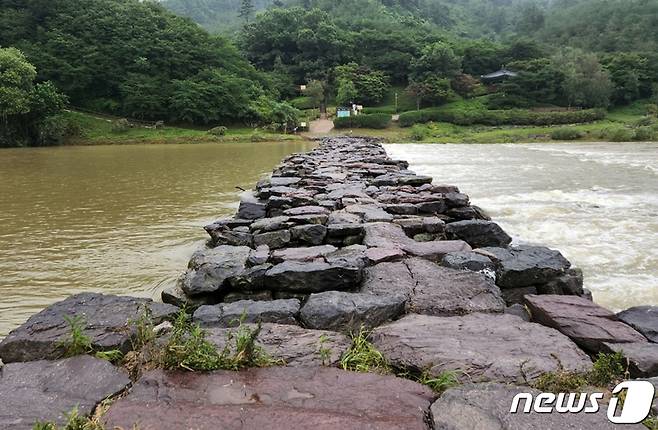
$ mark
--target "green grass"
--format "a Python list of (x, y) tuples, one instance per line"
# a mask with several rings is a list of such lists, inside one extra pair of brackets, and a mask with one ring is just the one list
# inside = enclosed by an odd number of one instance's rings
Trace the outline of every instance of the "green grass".
[(342, 369), (360, 372), (390, 373), (391, 369), (389, 365), (382, 354), (368, 339), (370, 333), (363, 328), (357, 333), (352, 335), (352, 347), (345, 353), (341, 359), (340, 365)]
[(66, 422), (63, 427), (59, 427), (53, 422), (43, 422), (39, 421), (33, 425), (33, 430), (104, 430), (104, 428), (97, 420), (79, 415), (78, 410), (74, 409), (66, 415)]
[(622, 353), (619, 352), (610, 354), (599, 353), (593, 365), (592, 370), (586, 373), (579, 373), (567, 371), (560, 365), (558, 371), (545, 373), (535, 380), (532, 386), (537, 389), (543, 392), (560, 393), (573, 393), (581, 391), (586, 386), (590, 386), (606, 388), (613, 386), (622, 380), (629, 378), (628, 369), (628, 364)]
[(405, 86), (391, 86), (389, 90), (382, 101), (383, 102), (371, 107), (376, 108), (388, 108), (395, 111), (395, 95), (397, 92), (398, 98), (398, 111), (399, 113), (416, 109), (416, 102), (413, 96), (409, 95), (405, 90)]
[(86, 322), (84, 318), (80, 316), (64, 316), (64, 319), (69, 327), (69, 337), (60, 343), (59, 346), (63, 351), (63, 358), (71, 357), (92, 352), (92, 346), (91, 339), (83, 332), (86, 326)]
[(169, 143), (206, 143), (229, 142), (240, 142), (253, 141), (252, 136), (255, 134), (264, 136), (266, 141), (298, 140), (302, 137), (288, 134), (271, 133), (246, 127), (229, 127), (224, 136), (214, 136), (206, 131), (213, 127), (201, 128), (187, 128), (171, 126), (167, 126), (157, 129), (136, 126), (123, 132), (112, 131), (114, 118), (89, 115), (81, 112), (69, 111), (63, 115), (80, 130), (80, 135), (69, 139), (68, 144), (85, 145), (108, 144), (123, 144), (146, 143), (152, 144)]

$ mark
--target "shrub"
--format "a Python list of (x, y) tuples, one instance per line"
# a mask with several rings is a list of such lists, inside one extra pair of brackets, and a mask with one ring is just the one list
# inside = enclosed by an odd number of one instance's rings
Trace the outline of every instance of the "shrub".
[(313, 109), (317, 107), (315, 102), (313, 98), (306, 96), (298, 97), (290, 100), (289, 103), (291, 105), (295, 108), (301, 110)]
[(634, 126), (637, 127), (651, 126), (654, 122), (653, 118), (649, 116), (644, 116), (633, 123)]
[(228, 130), (227, 127), (223, 126), (218, 126), (208, 130), (208, 133), (214, 136), (224, 136)]
[(551, 140), (566, 141), (576, 140), (583, 137), (584, 133), (576, 129), (572, 128), (562, 128), (554, 130), (551, 134)]
[(598, 386), (606, 386), (611, 384), (624, 377), (627, 372), (628, 365), (627, 365), (626, 360), (621, 352), (617, 352), (612, 354), (599, 353), (595, 362), (594, 362), (592, 371), (588, 374), (588, 379), (591, 384)]
[(606, 139), (613, 142), (628, 142), (632, 140), (634, 135), (633, 131), (629, 129), (623, 128), (609, 128), (602, 131), (602, 138)]
[(652, 141), (656, 138), (656, 134), (654, 130), (650, 127), (641, 127), (634, 130), (632, 140), (637, 141)]
[(385, 106), (381, 107), (364, 107), (364, 108), (361, 113), (364, 114), (375, 114), (380, 113), (392, 115), (396, 113), (396, 111), (395, 107), (389, 106)]
[(487, 110), (434, 108), (400, 114), (400, 126), (408, 127), (414, 124), (432, 121), (445, 122), (466, 126), (476, 124), (495, 126), (500, 125), (531, 125), (542, 126), (591, 122), (605, 118), (605, 111), (598, 109), (558, 112), (536, 112), (518, 109), (504, 110)]
[(522, 108), (527, 108), (531, 107), (535, 104), (530, 100), (517, 95), (512, 95), (501, 93), (496, 93), (489, 96), (486, 103), (487, 108), (493, 110), (500, 110)]
[(268, 137), (256, 131), (254, 131), (250, 137), (250, 141), (253, 142), (264, 142), (268, 141)]
[(41, 146), (58, 145), (63, 144), (67, 137), (78, 136), (82, 135), (82, 130), (79, 124), (63, 115), (55, 115), (46, 118), (38, 124), (38, 140), (37, 144)]
[(428, 127), (420, 124), (415, 124), (411, 129), (410, 138), (415, 141), (421, 141), (423, 140), (430, 135), (430, 131)]
[(391, 114), (378, 113), (380, 114), (364, 114), (342, 118), (336, 118), (334, 121), (334, 126), (339, 129), (344, 128), (362, 128), (383, 129), (387, 127), (391, 120)]

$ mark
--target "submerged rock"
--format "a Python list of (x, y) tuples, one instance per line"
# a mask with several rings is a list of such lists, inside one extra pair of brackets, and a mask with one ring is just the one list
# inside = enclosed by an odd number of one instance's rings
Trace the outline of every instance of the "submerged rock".
[(66, 415), (75, 409), (81, 417), (89, 416), (97, 405), (105, 399), (122, 391), (129, 385), (130, 381), (126, 372), (115, 367), (107, 361), (83, 355), (56, 361), (34, 361), (27, 363), (10, 363), (0, 369), (0, 428), (16, 430), (32, 430), (37, 422), (52, 422), (59, 426), (65, 425), (67, 421)]
[(137, 334), (137, 320), (148, 312), (153, 323), (158, 324), (166, 319), (171, 319), (179, 312), (178, 308), (168, 304), (156, 303), (148, 299), (90, 293), (81, 293), (54, 304), (29, 318), (27, 322), (14, 330), (0, 342), (0, 358), (6, 363), (47, 359), (59, 359), (64, 351), (64, 344), (71, 338), (71, 325), (66, 319), (77, 319), (84, 333), (90, 340), (93, 348), (101, 351), (118, 349), (125, 353), (131, 350), (133, 341)]
[(174, 430), (193, 428), (198, 429), (221, 428), (225, 430), (252, 429), (300, 429), (304, 428), (357, 430), (370, 429), (375, 430), (426, 429), (425, 417), (434, 395), (427, 387), (405, 379), (366, 373), (357, 373), (323, 367), (273, 367), (239, 372), (221, 371), (209, 373), (169, 373), (162, 371), (153, 371), (146, 374), (134, 385), (129, 394), (112, 405), (103, 420), (106, 428), (132, 428), (136, 424), (143, 429)]

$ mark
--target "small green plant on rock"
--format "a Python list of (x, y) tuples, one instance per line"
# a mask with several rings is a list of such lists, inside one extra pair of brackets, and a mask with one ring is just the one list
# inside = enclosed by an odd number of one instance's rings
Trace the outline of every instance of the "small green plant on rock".
[(533, 387), (543, 392), (556, 393), (566, 393), (579, 392), (588, 383), (586, 375), (567, 371), (560, 367), (559, 371), (546, 373), (542, 375), (534, 382)]
[(96, 420), (79, 415), (77, 408), (66, 414), (67, 421), (63, 427), (58, 427), (54, 422), (43, 422), (39, 421), (33, 425), (33, 430), (104, 430), (104, 427)]
[(328, 340), (327, 336), (323, 334), (319, 337), (318, 346), (318, 353), (323, 365), (327, 365), (330, 363), (332, 350), (324, 345)]
[(627, 361), (621, 352), (615, 352), (617, 353), (610, 354), (600, 353), (593, 365), (593, 369), (588, 375), (588, 380), (590, 384), (597, 386), (607, 386), (627, 376), (628, 370), (628, 366)]
[(124, 354), (121, 351), (117, 350), (110, 350), (108, 351), (100, 351), (95, 353), (95, 357), (97, 358), (106, 360), (112, 363), (116, 363), (120, 362), (123, 358)]
[(650, 430), (658, 430), (658, 416), (649, 416), (642, 424)]
[(168, 342), (164, 349), (162, 360), (163, 366), (168, 369), (179, 369), (209, 371), (220, 369), (235, 370), (251, 367), (266, 367), (282, 363), (274, 360), (266, 354), (260, 346), (255, 343), (261, 328), (260, 323), (254, 330), (241, 323), (237, 330), (228, 332), (225, 346), (220, 353), (213, 344), (206, 340), (206, 333), (200, 326), (189, 321), (189, 317), (183, 309), (179, 314), (175, 322)]
[(343, 369), (360, 372), (390, 373), (391, 368), (382, 354), (368, 339), (370, 333), (362, 327), (356, 335), (352, 335), (352, 347), (345, 353), (341, 359), (340, 364)]
[(63, 349), (63, 358), (71, 357), (92, 352), (92, 345), (91, 340), (84, 332), (86, 325), (84, 317), (80, 316), (64, 316), (64, 319), (68, 325), (70, 332), (69, 338), (63, 341), (58, 346)]
[(424, 371), (418, 378), (418, 382), (429, 387), (437, 394), (441, 394), (447, 390), (460, 384), (457, 373), (453, 371), (446, 371), (434, 376), (428, 371)]

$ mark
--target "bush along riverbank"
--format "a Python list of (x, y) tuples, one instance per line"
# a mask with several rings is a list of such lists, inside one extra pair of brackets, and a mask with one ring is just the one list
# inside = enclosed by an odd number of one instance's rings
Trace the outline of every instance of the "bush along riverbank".
[[(433, 184), (432, 178), (413, 174), (405, 161), (392, 160), (373, 138), (327, 138), (313, 152), (288, 156), (272, 175), (241, 200), (236, 217), (219, 220), (205, 228), (211, 237), (206, 247), (195, 253), (176, 287), (163, 292), (163, 304), (144, 299), (87, 293), (73, 296), (38, 313), (0, 342), (0, 428), (25, 429), (210, 429), (218, 428), (475, 429), (617, 428), (606, 418), (605, 406), (596, 414), (508, 414), (516, 393), (607, 391), (623, 378), (650, 378), (658, 386), (658, 307), (634, 308), (615, 314), (595, 304), (582, 284), (583, 276), (559, 251), (540, 246), (511, 246), (511, 238), (453, 185)], [(644, 423), (655, 428), (655, 419)]]

